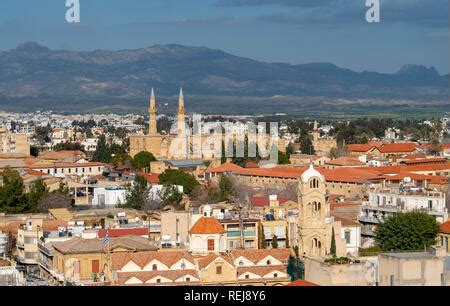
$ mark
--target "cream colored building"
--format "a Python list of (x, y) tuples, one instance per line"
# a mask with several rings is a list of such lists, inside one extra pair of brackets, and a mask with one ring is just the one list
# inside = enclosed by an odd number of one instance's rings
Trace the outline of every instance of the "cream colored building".
[(30, 155), (30, 145), (28, 140), (28, 136), (25, 134), (15, 133), (11, 133), (7, 131), (4, 127), (0, 127), (0, 153), (18, 153), (26, 155)]
[(336, 256), (342, 256), (346, 254), (345, 242), (341, 240), (340, 231), (341, 226), (340, 222), (333, 222), (330, 213), (330, 205), (325, 196), (326, 192), (324, 177), (311, 165), (308, 170), (302, 173), (299, 179), (298, 188), (298, 202), (300, 206), (298, 220), (298, 241), (300, 254), (309, 257), (317, 257), (322, 258), (330, 254), (332, 230), (334, 228), (336, 247)]
[(384, 253), (379, 255), (379, 278), (381, 286), (450, 286), (450, 270), (448, 266), (448, 257), (446, 251), (440, 247), (433, 247), (431, 252)]
[(18, 229), (17, 236), (16, 246), (17, 250), (17, 261), (23, 264), (28, 265), (37, 265), (39, 257), (38, 242), (40, 238), (43, 234), (43, 219), (27, 219), (25, 224), (20, 225)]
[[(150, 99), (150, 106), (148, 110), (149, 116), (149, 130), (147, 135), (134, 135), (130, 136), (130, 154), (132, 157), (142, 151), (150, 152), (158, 159), (166, 159), (170, 160), (175, 159), (203, 159), (208, 160), (221, 157), (222, 141), (228, 142), (228, 138), (224, 139), (222, 133), (217, 136), (212, 136), (208, 134), (203, 134), (202, 131), (195, 133), (188, 127), (185, 121), (186, 116), (184, 95), (181, 88), (179, 93), (176, 130), (172, 134), (162, 135), (157, 132), (156, 107), (156, 100), (153, 88)], [(280, 151), (285, 152), (286, 148), (284, 139), (279, 138), (277, 144)], [(233, 134), (229, 139), (235, 143), (239, 135)], [(272, 142), (268, 134), (264, 134), (266, 139), (266, 145)], [(244, 134), (241, 138), (244, 139)]]

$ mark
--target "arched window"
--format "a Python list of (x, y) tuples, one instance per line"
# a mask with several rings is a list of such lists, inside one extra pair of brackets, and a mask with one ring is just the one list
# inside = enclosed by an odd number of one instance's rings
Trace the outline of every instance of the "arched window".
[(319, 186), (319, 181), (316, 179), (312, 179), (310, 182), (310, 188), (318, 188)]
[(267, 260), (266, 263), (267, 265), (271, 265), (271, 261), (269, 260)]
[(157, 265), (155, 264), (152, 265), (152, 270), (155, 271), (157, 271)]
[(278, 277), (278, 274), (276, 273), (274, 273), (273, 277), (276, 278)]

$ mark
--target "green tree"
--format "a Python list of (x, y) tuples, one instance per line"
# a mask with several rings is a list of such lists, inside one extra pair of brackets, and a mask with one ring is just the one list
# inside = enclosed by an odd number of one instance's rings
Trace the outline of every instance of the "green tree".
[(183, 186), (183, 192), (188, 195), (198, 184), (198, 183), (194, 176), (185, 172), (181, 170), (173, 169), (167, 169), (159, 175), (159, 179), (161, 184), (166, 185), (176, 185)]
[(172, 205), (178, 208), (179, 204), (182, 199), (183, 195), (184, 194), (180, 192), (177, 187), (173, 185), (168, 185), (170, 186), (165, 186), (158, 194), (162, 202), (162, 206)]
[(142, 151), (137, 154), (136, 154), (132, 160), (132, 165), (137, 169), (142, 169), (150, 167), (150, 162), (155, 161), (156, 161), (156, 159), (152, 153), (146, 151)]
[(287, 270), (287, 274), (291, 277), (291, 281), (295, 281), (297, 279), (296, 266), (296, 261), (294, 256), (290, 255), (288, 261)]
[(235, 191), (233, 185), (231, 181), (227, 176), (223, 175), (222, 175), (219, 182), (219, 201), (229, 201), (231, 197), (235, 194)]
[(101, 162), (106, 163), (110, 161), (111, 157), (111, 155), (108, 146), (106, 142), (106, 139), (104, 135), (101, 135), (98, 140), (96, 149), (93, 155), (92, 160), (95, 162)]
[(384, 222), (379, 225), (375, 231), (375, 242), (380, 246), (383, 251), (420, 250), (431, 246), (436, 243), (436, 237), (440, 228), (435, 217), (424, 212), (414, 211), (413, 212), (399, 213), (391, 217), (386, 218)]
[(28, 202), (29, 208), (34, 211), (37, 207), (39, 200), (45, 196), (49, 193), (49, 190), (42, 179), (39, 179), (34, 182), (33, 183), (28, 194), (27, 193), (28, 198)]
[(20, 213), (25, 211), (28, 207), (28, 200), (24, 192), (24, 186), (23, 181), (18, 172), (14, 170), (9, 169), (5, 169), (2, 174), (2, 178), (3, 182), (0, 188), (0, 211), (3, 211), (11, 213)]
[(131, 162), (132, 160), (131, 156), (125, 153), (121, 154), (118, 154), (113, 157), (112, 158), (110, 161), (111, 164), (116, 167), (120, 165), (122, 165), (127, 162)]
[(259, 249), (265, 249), (266, 247), (266, 240), (265, 236), (264, 229), (263, 225), (260, 222), (259, 229)]
[(333, 257), (336, 257), (336, 245), (335, 234), (334, 227), (332, 227), (331, 241), (330, 252)]
[(144, 177), (140, 175), (136, 175), (135, 179), (134, 184), (130, 184), (127, 188), (125, 198), (125, 202), (122, 206), (139, 210), (146, 206), (148, 202), (149, 197), (148, 182)]
[(277, 249), (278, 247), (278, 239), (276, 235), (274, 235), (271, 242), (271, 245), (273, 249)]
[(278, 152), (278, 164), (291, 164), (291, 163), (287, 154), (283, 152), (279, 151)]
[(308, 133), (307, 130), (302, 130), (301, 134), (300, 135), (300, 148), (302, 153), (305, 154), (315, 154), (314, 146), (313, 146), (311, 137)]

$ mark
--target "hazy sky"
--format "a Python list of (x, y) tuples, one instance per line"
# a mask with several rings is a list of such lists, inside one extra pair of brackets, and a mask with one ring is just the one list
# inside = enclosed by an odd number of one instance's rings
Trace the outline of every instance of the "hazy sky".
[(81, 5), (81, 24), (70, 24), (65, 21), (65, 0), (0, 0), (0, 50), (9, 50), (26, 41), (36, 41), (53, 49), (91, 50), (98, 49), (131, 49), (163, 43), (174, 43), (195, 46), (204, 46), (259, 60), (290, 63), (329, 62), (358, 71), (366, 70), (392, 73), (405, 64), (420, 64), (436, 67), (441, 74), (449, 72), (449, 0), (381, 0), (381, 22), (369, 24), (365, 20), (365, 0), (79, 0)]

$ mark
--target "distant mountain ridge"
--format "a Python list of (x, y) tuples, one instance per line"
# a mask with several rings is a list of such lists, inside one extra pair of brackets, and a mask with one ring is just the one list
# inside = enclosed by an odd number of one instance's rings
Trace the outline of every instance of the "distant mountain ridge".
[(35, 99), (64, 102), (64, 98), (71, 97), (71, 101), (91, 100), (100, 101), (106, 105), (110, 99), (119, 99), (123, 101), (141, 99), (147, 96), (151, 87), (155, 87), (159, 96), (172, 96), (176, 94), (180, 85), (185, 87), (188, 95), (238, 96), (255, 97), (286, 96), (317, 96), (331, 98), (361, 99), (448, 99), (449, 91), (449, 75), (440, 75), (434, 67), (427, 68), (419, 65), (405, 65), (396, 74), (387, 74), (372, 72), (357, 72), (339, 67), (330, 63), (314, 63), (297, 65), (262, 62), (203, 47), (190, 47), (172, 44), (155, 46), (133, 50), (122, 50), (116, 51), (98, 50), (87, 52), (53, 50), (34, 42), (27, 42), (12, 50), (0, 52), (0, 105), (18, 100)]

